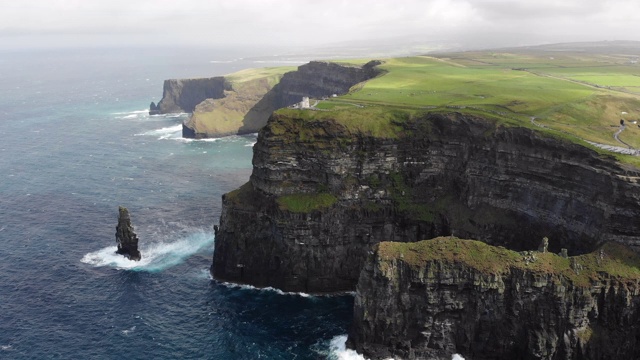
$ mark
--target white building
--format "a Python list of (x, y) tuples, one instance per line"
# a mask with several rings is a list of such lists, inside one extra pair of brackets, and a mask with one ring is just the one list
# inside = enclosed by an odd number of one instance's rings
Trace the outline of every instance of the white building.
[(299, 108), (304, 109), (308, 109), (310, 107), (309, 98), (309, 97), (304, 96), (306, 97), (303, 97), (301, 102), (299, 104)]

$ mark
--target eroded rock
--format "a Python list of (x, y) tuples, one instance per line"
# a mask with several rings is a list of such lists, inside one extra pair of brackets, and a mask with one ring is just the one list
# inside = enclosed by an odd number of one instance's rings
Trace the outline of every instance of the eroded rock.
[[(458, 353), (472, 360), (563, 360), (640, 359), (640, 278), (637, 274), (638, 255), (622, 244), (606, 243), (601, 251), (608, 255), (602, 258), (599, 250), (566, 260), (553, 253), (537, 253), (538, 262), (526, 263), (518, 253), (469, 240), (452, 240), (447, 237), (410, 244), (382, 242), (376, 247), (366, 262), (358, 283), (355, 301), (354, 321), (349, 333), (348, 345), (372, 360), (388, 358), (450, 360), (451, 354)], [(580, 272), (574, 272), (577, 263), (582, 263)], [(606, 269), (612, 269), (615, 273), (608, 273)]]
[(125, 256), (131, 260), (138, 261), (141, 259), (141, 254), (138, 248), (138, 238), (134, 231), (134, 228), (131, 224), (130, 216), (127, 208), (120, 206), (119, 209), (118, 223), (116, 227), (116, 239), (118, 247), (116, 253)]

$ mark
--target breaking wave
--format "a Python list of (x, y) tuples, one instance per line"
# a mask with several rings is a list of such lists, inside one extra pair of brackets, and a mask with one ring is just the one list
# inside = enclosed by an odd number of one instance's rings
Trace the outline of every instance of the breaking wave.
[(273, 292), (282, 295), (292, 295), (304, 297), (311, 297), (314, 296), (307, 293), (301, 292), (285, 292), (279, 289), (271, 287), (260, 288), (249, 285), (243, 284), (238, 284), (226, 282), (218, 282), (227, 287), (231, 288), (235, 288), (244, 290), (261, 291)]
[(135, 136), (156, 136), (159, 140), (170, 139), (181, 139), (182, 124), (181, 124), (161, 128), (159, 129), (151, 130), (141, 133), (133, 135)]
[[(335, 337), (330, 341), (329, 348), (329, 359), (334, 360), (369, 360), (354, 350), (346, 348), (347, 335), (340, 335)], [(452, 356), (452, 360), (465, 360), (460, 354), (455, 354)], [(392, 359), (386, 359), (389, 360), (394, 360)]]
[(173, 241), (169, 241), (145, 244), (139, 248), (143, 258), (139, 261), (132, 261), (121, 255), (116, 254), (117, 246), (111, 246), (103, 248), (97, 251), (85, 254), (81, 260), (81, 262), (98, 267), (112, 267), (118, 269), (153, 272), (158, 272), (181, 263), (191, 256), (207, 248), (211, 247), (214, 241), (214, 237), (212, 233), (201, 231)]
[(329, 359), (334, 360), (368, 360), (364, 356), (358, 353), (354, 350), (346, 348), (347, 335), (340, 335), (335, 337), (330, 341), (329, 348)]

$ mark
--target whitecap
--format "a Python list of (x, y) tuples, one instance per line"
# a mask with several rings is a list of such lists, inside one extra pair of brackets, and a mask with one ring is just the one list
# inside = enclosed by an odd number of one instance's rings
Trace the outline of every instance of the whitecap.
[(214, 239), (213, 234), (204, 231), (191, 234), (184, 238), (178, 239), (174, 241), (156, 242), (147, 243), (140, 246), (140, 251), (143, 258), (139, 261), (132, 261), (121, 255), (116, 254), (117, 246), (109, 246), (96, 251), (85, 254), (81, 260), (81, 262), (97, 267), (112, 267), (118, 269), (153, 272), (158, 272), (181, 263), (191, 256), (203, 250), (212, 246)]
[(256, 141), (249, 143), (243, 146), (248, 147), (252, 147), (258, 142)]
[(123, 112), (118, 112), (112, 113), (116, 115), (121, 115), (138, 114), (145, 114), (149, 112), (149, 109), (142, 109), (144, 110), (139, 110)]
[[(329, 359), (336, 360), (369, 360), (362, 355), (358, 353), (354, 350), (346, 348), (347, 335), (340, 335), (335, 337), (330, 341), (329, 348)], [(452, 356), (452, 360), (465, 360), (460, 354), (455, 354)], [(391, 357), (385, 360), (393, 360)]]
[(8, 344), (10, 345), (1, 345), (0, 348), (1, 350), (6, 351), (10, 350), (12, 349), (12, 345)]
[(340, 335), (331, 339), (329, 346), (329, 359), (336, 360), (368, 360), (364, 356), (358, 353), (354, 350), (346, 348), (347, 335)]
[(120, 331), (125, 335), (129, 335), (131, 332), (135, 331), (136, 327), (137, 326), (132, 326), (131, 328), (124, 330)]
[(240, 284), (225, 282), (218, 282), (227, 287), (231, 288), (235, 288), (243, 290), (259, 291), (274, 292), (280, 295), (292, 295), (304, 297), (311, 297), (314, 296), (307, 293), (301, 292), (285, 292), (279, 289), (271, 287), (267, 287), (261, 288), (249, 285), (244, 284)]
[(201, 139), (185, 138), (181, 137), (179, 138), (174, 138), (174, 140), (187, 143), (194, 142), (215, 142), (220, 140), (220, 138), (207, 138)]
[(179, 125), (175, 125), (158, 129), (151, 130), (141, 133), (133, 135), (136, 136), (157, 136), (159, 140), (161, 140), (173, 138), (177, 135), (181, 135), (182, 128), (182, 124), (177, 124)]

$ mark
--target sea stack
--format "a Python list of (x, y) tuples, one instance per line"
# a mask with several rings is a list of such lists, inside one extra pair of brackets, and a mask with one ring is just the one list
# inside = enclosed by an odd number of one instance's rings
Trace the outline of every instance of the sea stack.
[(141, 255), (138, 249), (138, 239), (131, 224), (130, 216), (127, 208), (120, 206), (119, 209), (118, 223), (116, 227), (116, 239), (118, 246), (116, 253), (124, 255), (131, 260), (138, 261), (141, 259)]

